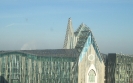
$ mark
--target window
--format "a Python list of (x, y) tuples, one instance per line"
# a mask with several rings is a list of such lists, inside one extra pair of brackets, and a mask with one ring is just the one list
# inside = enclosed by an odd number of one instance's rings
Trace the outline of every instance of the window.
[(88, 78), (89, 83), (91, 83), (95, 82), (95, 78), (96, 74), (95, 74), (94, 70), (90, 70), (89, 75), (88, 73), (89, 80)]

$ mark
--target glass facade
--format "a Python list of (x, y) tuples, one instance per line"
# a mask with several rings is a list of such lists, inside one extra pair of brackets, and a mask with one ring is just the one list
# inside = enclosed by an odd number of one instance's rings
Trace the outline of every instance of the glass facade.
[[(39, 53), (43, 55), (37, 55), (37, 53), (31, 53), (31, 51), (25, 51), (27, 52), (22, 51), (16, 52), (17, 51), (1, 53), (0, 56), (0, 76), (2, 76), (1, 78), (0, 79), (4, 79), (2, 78), (3, 76), (4, 77), (5, 81), (3, 82), (3, 80), (0, 80), (1, 81), (0, 83), (2, 83), (6, 82), (7, 81), (9, 83), (71, 83), (77, 83), (78, 78), (77, 73), (78, 69), (77, 64), (77, 58), (78, 54), (74, 51), (76, 50), (57, 50), (53, 52), (52, 50), (47, 51), (44, 50), (43, 52), (42, 50), (41, 53)], [(36, 52), (40, 52), (41, 51), (36, 51)], [(66, 56), (65, 54), (66, 51)], [(47, 55), (48, 53), (48, 57)]]

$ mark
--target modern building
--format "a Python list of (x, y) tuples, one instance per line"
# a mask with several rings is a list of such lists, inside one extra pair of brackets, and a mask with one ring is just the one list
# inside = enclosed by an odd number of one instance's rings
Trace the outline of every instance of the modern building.
[[(100, 53), (99, 49), (96, 42), (92, 32), (88, 26), (84, 24), (81, 24), (78, 29), (74, 32), (71, 19), (69, 17), (67, 28), (64, 44), (63, 49), (59, 49), (39, 50), (22, 50), (4, 51), (0, 51), (0, 83), (123, 83), (132, 83), (132, 72), (131, 74), (132, 68), (132, 62), (133, 60), (128, 60), (132, 58), (127, 58), (125, 57), (127, 56), (122, 56), (126, 58), (122, 60), (121, 55), (115, 54), (110, 54), (108, 55)], [(120, 67), (120, 63), (122, 64), (121, 66), (126, 66), (123, 68), (129, 68), (127, 69), (122, 71), (123, 67)], [(121, 63), (124, 61), (130, 61), (128, 62), (123, 64)], [(122, 73), (123, 72), (125, 72), (127, 76), (123, 77), (124, 73)], [(118, 74), (118, 68), (121, 69), (121, 74), (120, 71)], [(127, 80), (125, 81), (122, 80)]]
[[(77, 51), (74, 49), (56, 49), (54, 50), (29, 50), (11, 51), (1, 52), (0, 57), (0, 76), (5, 78), (8, 83), (71, 83), (69, 82), (74, 83), (78, 82), (78, 78), (77, 73), (78, 70), (77, 65), (77, 56), (79, 55)], [(2, 78), (0, 83), (4, 83), (4, 81)]]
[(107, 81), (106, 79), (107, 82), (105, 83), (133, 83), (133, 56), (131, 55), (125, 55), (120, 53), (120, 54), (115, 53), (111, 53), (109, 54), (108, 55), (108, 59), (106, 67), (108, 68), (106, 68), (107, 70), (106, 69), (107, 73), (106, 71), (107, 79), (106, 77)]

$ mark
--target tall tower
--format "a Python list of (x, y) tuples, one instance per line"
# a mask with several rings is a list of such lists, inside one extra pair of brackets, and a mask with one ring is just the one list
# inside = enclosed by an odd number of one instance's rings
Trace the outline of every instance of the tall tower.
[(73, 29), (72, 25), (72, 21), (70, 17), (68, 20), (68, 22), (67, 29), (65, 39), (63, 48), (66, 49), (71, 49), (76, 48), (74, 46), (74, 42), (75, 38)]

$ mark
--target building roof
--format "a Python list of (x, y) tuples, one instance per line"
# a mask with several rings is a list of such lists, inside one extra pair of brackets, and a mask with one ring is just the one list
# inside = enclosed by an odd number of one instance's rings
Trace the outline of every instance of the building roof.
[(29, 54), (37, 56), (47, 56), (60, 57), (78, 57), (79, 55), (79, 51), (78, 53), (76, 49), (48, 49), (46, 50), (21, 50), (7, 51), (0, 51), (0, 54), (8, 54), (6, 53), (10, 54), (15, 53), (20, 53)]

